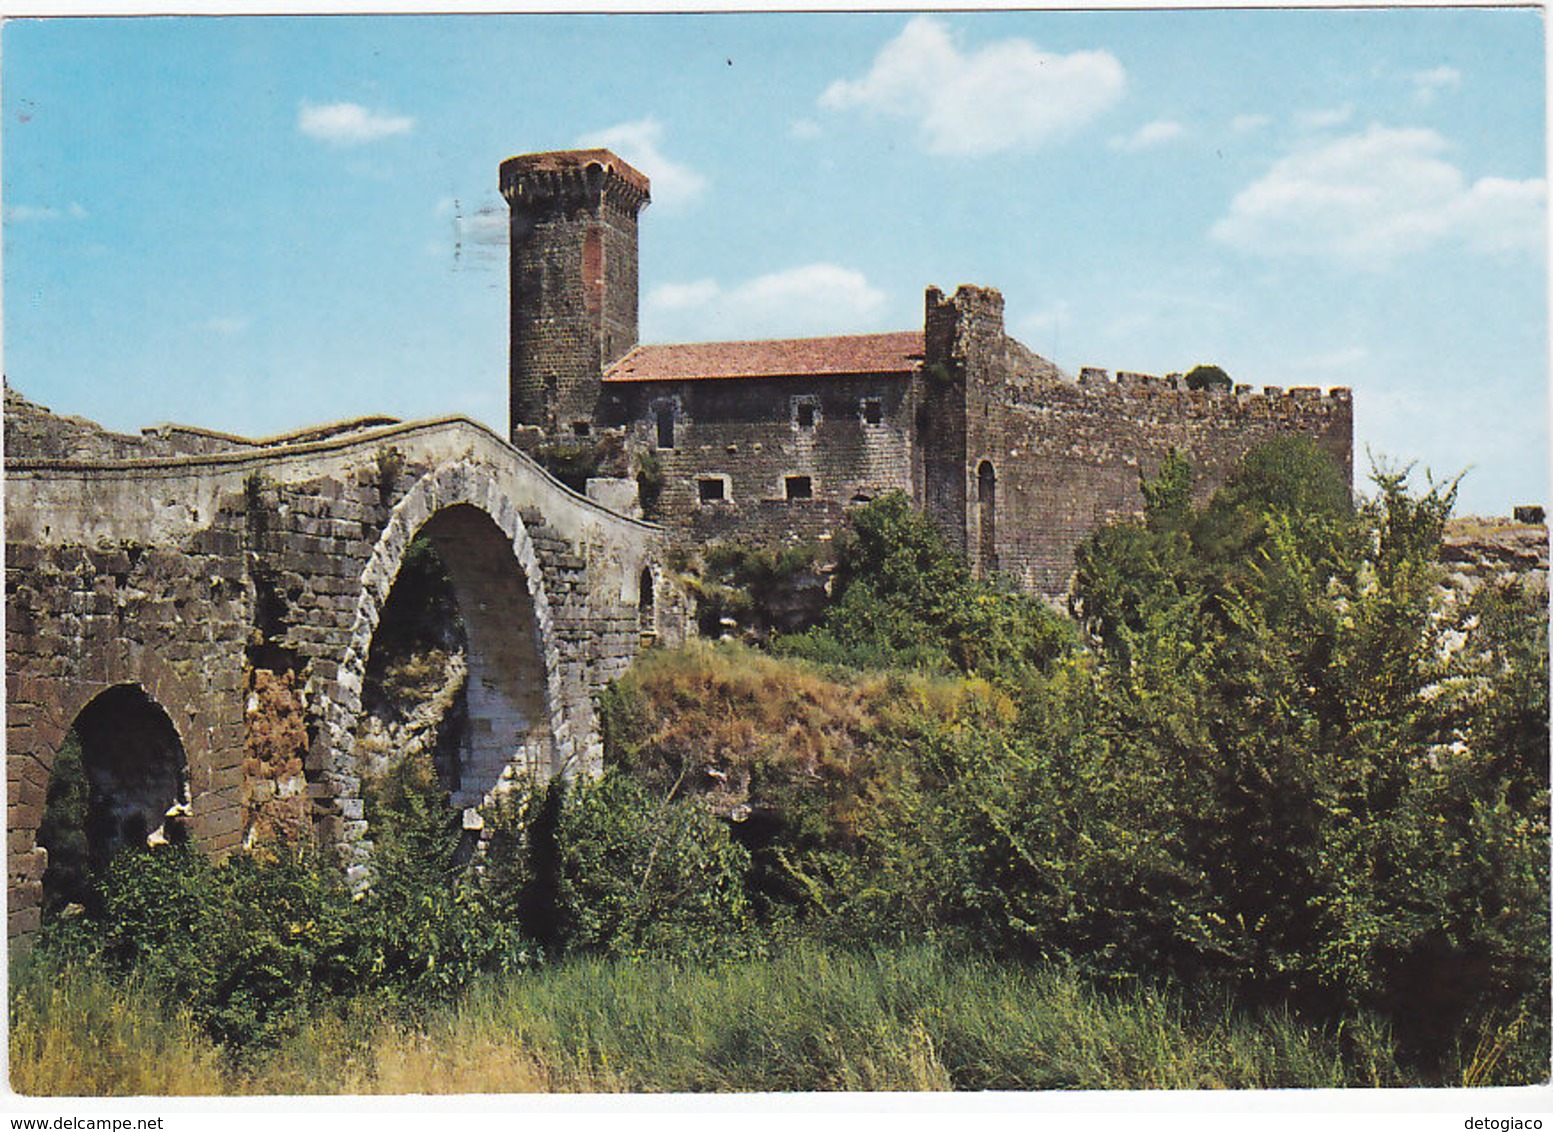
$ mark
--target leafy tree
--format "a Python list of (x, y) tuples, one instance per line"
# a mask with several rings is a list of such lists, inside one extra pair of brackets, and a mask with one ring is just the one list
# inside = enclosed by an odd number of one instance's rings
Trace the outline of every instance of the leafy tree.
[(1185, 375), (1185, 384), (1189, 390), (1201, 390), (1213, 388), (1230, 389), (1233, 383), (1228, 374), (1220, 366), (1209, 364), (1199, 364)]
[[(1206, 507), (1183, 523), (1159, 514), (1174, 491), (1158, 481), (1146, 495), (1155, 521), (1106, 529), (1081, 548), (1075, 606), (1101, 650), (1100, 686), (1117, 743), (1112, 754), (1156, 769), (1152, 785), (1162, 818), (1155, 832), (1193, 883), (1158, 911), (1168, 964), (1233, 979), (1245, 993), (1322, 1010), (1377, 1008), (1390, 1013), (1416, 1057), (1445, 1057), (1440, 1035), (1482, 1030), (1485, 1018), (1528, 1011), (1525, 1027), (1545, 1034), (1546, 1010), (1533, 1006), (1546, 983), (1546, 777), (1546, 726), (1546, 615), (1507, 595), (1487, 593), (1466, 620), (1445, 605), (1436, 554), (1455, 484), (1411, 492), (1404, 473), (1377, 473), (1377, 496), (1355, 510), (1324, 458), (1308, 446), (1284, 441), (1253, 453)], [(1466, 624), (1469, 647), (1452, 649), (1448, 634)]]
[(94, 889), (87, 830), (92, 791), (82, 763), (81, 743), (75, 731), (71, 729), (56, 755), (48, 786), (44, 811), (37, 834), (37, 843), (48, 851), (48, 866), (44, 878), (43, 917), (50, 919), (72, 903), (95, 907), (97, 895)]

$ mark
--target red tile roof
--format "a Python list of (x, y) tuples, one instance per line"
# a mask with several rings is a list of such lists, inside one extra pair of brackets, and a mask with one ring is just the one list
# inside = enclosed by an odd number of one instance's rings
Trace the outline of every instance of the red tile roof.
[(910, 374), (923, 356), (924, 344), (921, 330), (892, 333), (760, 341), (638, 346), (608, 369), (604, 375), (605, 382), (675, 381), (756, 377), (787, 377)]

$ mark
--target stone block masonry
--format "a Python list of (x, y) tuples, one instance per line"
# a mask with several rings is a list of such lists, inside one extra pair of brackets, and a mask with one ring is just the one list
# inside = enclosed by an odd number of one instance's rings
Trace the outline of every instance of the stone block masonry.
[[(826, 538), (843, 524), (846, 508), (892, 490), (911, 490), (913, 479), (911, 433), (915, 402), (910, 378), (892, 375), (833, 376), (822, 383), (778, 377), (730, 381), (642, 382), (609, 386), (599, 415), (602, 426), (624, 428), (630, 448), (653, 454), (665, 482), (654, 512), (688, 546), (729, 538), (792, 543)], [(673, 421), (673, 437), (662, 435), (657, 421), (667, 412)]]
[[(568, 490), (485, 428), (461, 419), (316, 432), (322, 438), (233, 447), (196, 456), (69, 459), (34, 457), (23, 444), (7, 452), (8, 910), (13, 938), (36, 931), (46, 853), (36, 842), (54, 756), (82, 710), (116, 687), (136, 687), (171, 722), (183, 762), (189, 833), (212, 852), (309, 827), (359, 879), (371, 853), (352, 745), (367, 654), (405, 549), (419, 533), (433, 539), (449, 570), (469, 636), (471, 743), (459, 804), (476, 805), (517, 779), (597, 771), (601, 755), (593, 699), (641, 649), (641, 577), (664, 577), (662, 529), (608, 510)], [(25, 426), (49, 453), (47, 413), (32, 410)], [(653, 614), (661, 620), (683, 606), (665, 596)], [(72, 437), (91, 432), (67, 422)]]
[(926, 470), (921, 501), (980, 573), (1009, 575), (1026, 589), (1057, 601), (1069, 591), (1076, 545), (1105, 522), (1140, 515), (1143, 505), (1139, 478), (1154, 475), (1172, 448), (1186, 455), (1194, 468), (1194, 491), (1204, 500), (1254, 446), (1282, 436), (1308, 437), (1352, 480), (1352, 397), (1347, 389), (1236, 389), (1188, 390), (1181, 380), (1087, 369), (1072, 381), (1004, 333), (1002, 296), (993, 289), (961, 287), (952, 297), (930, 288), (926, 295), (925, 426), (919, 438)]
[(557, 436), (592, 422), (602, 370), (636, 345), (638, 314), (637, 215), (649, 200), (648, 180), (606, 149), (513, 157), (501, 165), (499, 186), (511, 209), (510, 319), (511, 429), (536, 425)]

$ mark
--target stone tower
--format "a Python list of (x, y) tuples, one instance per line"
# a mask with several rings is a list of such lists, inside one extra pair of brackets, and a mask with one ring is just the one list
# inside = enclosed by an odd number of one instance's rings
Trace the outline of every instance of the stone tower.
[(649, 179), (607, 149), (519, 155), (500, 164), (500, 189), (510, 208), (510, 429), (515, 442), (522, 426), (537, 426), (549, 434), (587, 434), (599, 399), (601, 371), (636, 346), (638, 333), (638, 213), (650, 200)]

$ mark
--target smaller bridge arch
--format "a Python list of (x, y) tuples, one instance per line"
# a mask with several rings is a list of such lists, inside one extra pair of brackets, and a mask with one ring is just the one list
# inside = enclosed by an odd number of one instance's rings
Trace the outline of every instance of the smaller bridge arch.
[(58, 748), (54, 749), (46, 799), (36, 837), (36, 845), (46, 853), (47, 866), (41, 877), (45, 910), (85, 899), (90, 875), (105, 868), (112, 855), (122, 848), (181, 841), (186, 837), (190, 797), (188, 767), (183, 739), (168, 712), (139, 683), (120, 683), (97, 693), (76, 713)]

